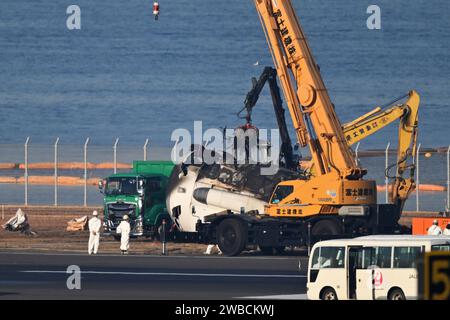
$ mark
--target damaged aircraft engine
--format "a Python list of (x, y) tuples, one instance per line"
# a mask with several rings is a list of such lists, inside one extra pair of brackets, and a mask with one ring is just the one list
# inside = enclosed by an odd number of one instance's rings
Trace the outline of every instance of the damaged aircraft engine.
[(172, 172), (167, 189), (166, 205), (173, 220), (180, 231), (196, 232), (196, 224), (199, 219), (203, 221), (205, 216), (220, 213), (229, 210), (234, 213), (259, 214), (264, 213), (264, 207), (269, 201), (275, 186), (281, 181), (301, 178), (301, 173), (283, 168), (279, 168), (275, 175), (261, 175), (260, 170), (265, 165), (257, 164), (207, 164), (202, 161), (184, 163), (176, 166)]

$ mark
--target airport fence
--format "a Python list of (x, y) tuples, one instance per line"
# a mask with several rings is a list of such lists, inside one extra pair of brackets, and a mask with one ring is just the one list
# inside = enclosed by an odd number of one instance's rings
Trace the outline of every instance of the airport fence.
[[(23, 206), (29, 205), (30, 170), (36, 170), (36, 162), (44, 162), (48, 165), (40, 172), (53, 177), (52, 201), (46, 204), (56, 206), (60, 205), (59, 197), (60, 183), (60, 172), (62, 163), (75, 163), (72, 174), (77, 174), (82, 177), (77, 182), (78, 188), (81, 183), (82, 193), (81, 206), (88, 207), (88, 183), (92, 184), (91, 180), (93, 172), (106, 176), (112, 173), (123, 172), (130, 169), (133, 160), (170, 160), (170, 147), (151, 146), (149, 138), (139, 146), (122, 145), (119, 138), (114, 139), (110, 146), (104, 146), (92, 145), (89, 136), (81, 145), (61, 145), (59, 137), (55, 139), (54, 143), (48, 145), (32, 144), (30, 137), (27, 137), (23, 145), (10, 145), (0, 144), (0, 170), (0, 178), (6, 174), (20, 175), (20, 181), (24, 186)], [(415, 211), (425, 210), (421, 207), (422, 173), (424, 167), (425, 184), (430, 182), (429, 175), (434, 175), (442, 193), (445, 189), (445, 202), (444, 207), (446, 212), (450, 212), (450, 148), (427, 149), (418, 144), (413, 160), (416, 166), (415, 179), (417, 187), (415, 191)], [(384, 174), (396, 156), (396, 151), (388, 141), (384, 150), (360, 150), (361, 142), (354, 147), (356, 162), (363, 162), (371, 168), (376, 167), (380, 171), (384, 170), (383, 174), (368, 177), (377, 180), (378, 185), (384, 184), (384, 199), (387, 204), (389, 197), (389, 187), (390, 181)], [(431, 163), (429, 159), (433, 153), (441, 155)], [(0, 203), (5, 204), (12, 203), (7, 199), (0, 199)], [(5, 188), (5, 183), (0, 180), (0, 184)], [(98, 166), (92, 166), (92, 162), (96, 162)], [(363, 159), (373, 158), (370, 162)], [(424, 160), (425, 166), (421, 165)], [(445, 180), (441, 177), (447, 176)], [(9, 163), (9, 167), (4, 165)]]

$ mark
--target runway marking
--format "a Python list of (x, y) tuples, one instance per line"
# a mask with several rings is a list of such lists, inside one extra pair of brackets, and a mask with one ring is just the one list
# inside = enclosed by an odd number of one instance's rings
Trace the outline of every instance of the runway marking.
[(307, 294), (287, 294), (285, 295), (277, 295), (257, 296), (237, 297), (234, 298), (237, 299), (253, 299), (280, 300), (307, 300)]
[[(81, 274), (87, 274), (110, 275), (126, 275), (149, 276), (187, 276), (210, 277), (237, 277), (276, 278), (306, 278), (306, 275), (267, 274), (235, 274), (213, 273), (174, 273), (166, 272), (168, 273), (160, 272), (133, 272), (111, 271), (81, 271)], [(38, 273), (61, 274), (67, 274), (67, 271), (41, 270), (27, 270), (23, 271), (18, 271), (24, 273)]]
[[(263, 260), (296, 260), (302, 258), (307, 259), (307, 257), (299, 256), (289, 256), (285, 257), (279, 256), (270, 257), (268, 256), (236, 256), (232, 257), (212, 255), (176, 255), (169, 256), (150, 254), (131, 254), (126, 257), (120, 254), (101, 254), (101, 253), (96, 256), (89, 256), (89, 257), (93, 258), (98, 257), (109, 257), (134, 258), (153, 258), (176, 259), (190, 259), (188, 258), (197, 259), (249, 259), (256, 260), (254, 259)], [(56, 253), (36, 252), (15, 252), (1, 251), (0, 249), (0, 257), (2, 254), (9, 255), (28, 255), (51, 256), (87, 256), (89, 255), (81, 253), (73, 252), (60, 252)]]

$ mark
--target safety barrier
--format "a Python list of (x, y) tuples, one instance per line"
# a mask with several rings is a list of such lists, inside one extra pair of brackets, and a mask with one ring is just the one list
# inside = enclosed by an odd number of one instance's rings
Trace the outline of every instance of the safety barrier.
[[(28, 184), (43, 185), (53, 185), (55, 182), (55, 176), (28, 176)], [(58, 185), (63, 185), (67, 186), (72, 185), (83, 185), (86, 179), (72, 176), (58, 176), (57, 181)], [(16, 177), (0, 176), (0, 183), (5, 184), (25, 184), (25, 177)], [(85, 182), (89, 185), (96, 185), (101, 178), (90, 178)]]
[[(444, 186), (429, 184), (420, 184), (417, 188), (420, 190), (418, 191), (435, 192), (442, 192), (446, 191), (446, 187)], [(382, 192), (382, 191), (386, 191), (386, 186), (384, 185), (377, 185), (377, 191)], [(392, 185), (388, 185), (388, 191), (391, 192), (392, 190)]]
[[(81, 169), (85, 168), (85, 162), (59, 162), (56, 167), (59, 169), (68, 170)], [(44, 169), (53, 170), (55, 167), (54, 163), (50, 162), (38, 162), (34, 163), (28, 163), (28, 170), (39, 169)], [(97, 169), (114, 169), (114, 162), (94, 163), (86, 163), (86, 168), (90, 170)], [(25, 170), (25, 164), (21, 163), (0, 163), (0, 170), (11, 170), (16, 169)], [(128, 163), (116, 163), (116, 169), (131, 169), (132, 165)]]
[(18, 168), (19, 164), (13, 163), (0, 163), (0, 170), (7, 170), (14, 169)]
[[(28, 184), (53, 185), (55, 182), (55, 176), (28, 176)], [(58, 185), (83, 185), (85, 182), (84, 178), (82, 178), (71, 176), (58, 176), (57, 181)], [(0, 183), (9, 184), (21, 184), (25, 183), (25, 177), (0, 176)], [(437, 185), (423, 184), (419, 186), (420, 191), (431, 192), (442, 192), (446, 191), (446, 187)], [(96, 185), (101, 178), (99, 177), (97, 178), (91, 178), (87, 179), (87, 185)], [(385, 191), (386, 186), (382, 185), (377, 185), (377, 191), (380, 192)], [(123, 164), (122, 168), (126, 169), (131, 168), (131, 165)], [(111, 169), (111, 167), (97, 167), (92, 168), (106, 168)], [(389, 185), (389, 192), (392, 190), (391, 185)]]
[(444, 230), (446, 227), (450, 222), (450, 218), (422, 218), (417, 217), (412, 219), (412, 234), (415, 235), (426, 235), (428, 231), (428, 228), (432, 225), (434, 220), (437, 220), (441, 229)]

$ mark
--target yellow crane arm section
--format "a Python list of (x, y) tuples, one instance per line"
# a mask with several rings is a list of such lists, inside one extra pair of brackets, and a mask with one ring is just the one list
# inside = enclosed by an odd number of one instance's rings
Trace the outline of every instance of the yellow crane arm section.
[(344, 132), (335, 112), (326, 88), (321, 77), (319, 69), (315, 62), (308, 44), (290, 0), (254, 0), (255, 5), (261, 21), (287, 103), (294, 126), (298, 140), (301, 146), (309, 146), (314, 164), (317, 169), (318, 176), (334, 173), (338, 174), (341, 178), (360, 179), (366, 172), (355, 163), (354, 156), (345, 139)]
[(348, 123), (344, 124), (343, 129), (346, 140), (348, 145), (352, 145), (364, 139), (390, 124), (398, 119), (402, 118), (399, 129), (399, 139), (404, 140), (405, 136), (408, 137), (410, 133), (413, 129), (410, 122), (413, 118), (416, 122), (420, 99), (418, 94), (415, 90), (408, 92), (408, 100), (403, 104), (393, 106), (384, 110), (378, 107), (366, 114)]
[[(343, 128), (347, 143), (351, 145), (373, 134), (398, 119), (400, 119), (398, 134), (398, 143), (396, 167), (396, 173), (392, 185), (391, 197), (390, 202), (399, 205), (401, 209), (412, 191), (415, 189), (414, 174), (415, 168), (414, 164), (408, 164), (408, 158), (414, 157), (416, 152), (418, 117), (418, 113), (420, 102), (420, 96), (414, 89), (408, 93), (408, 99), (404, 104), (396, 105), (384, 110), (378, 107), (365, 115), (351, 122), (344, 125)], [(409, 168), (410, 169), (409, 178), (403, 178), (404, 171)]]

